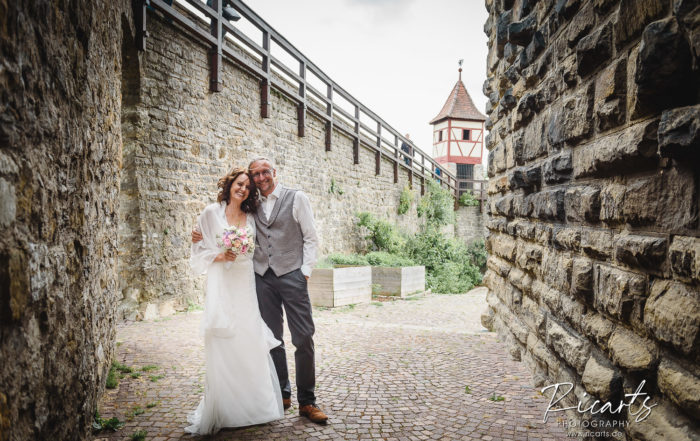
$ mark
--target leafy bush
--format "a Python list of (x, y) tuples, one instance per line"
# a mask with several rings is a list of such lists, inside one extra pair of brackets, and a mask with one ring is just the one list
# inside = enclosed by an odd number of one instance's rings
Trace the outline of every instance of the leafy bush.
[(362, 212), (357, 214), (359, 220), (356, 224), (360, 227), (364, 227), (369, 232), (363, 237), (372, 243), (372, 250), (377, 251), (387, 251), (394, 254), (402, 254), (406, 242), (406, 238), (400, 232), (395, 225), (387, 221), (375, 218), (373, 215), (367, 212)]
[(315, 268), (333, 268), (337, 266), (341, 266), (345, 265), (352, 266), (365, 266), (369, 264), (365, 256), (356, 254), (348, 254), (332, 254), (319, 261), (315, 266)]
[(480, 203), (478, 199), (473, 195), (471, 191), (466, 191), (460, 196), (459, 200), (459, 204), (462, 206), (479, 206)]
[(408, 186), (404, 186), (400, 196), (398, 209), (397, 211), (399, 215), (405, 214), (409, 211), (411, 204), (413, 200), (413, 194)]
[(454, 205), (454, 199), (451, 192), (445, 188), (441, 187), (437, 182), (428, 179), (426, 193), (421, 199), (417, 208), (418, 217), (425, 217), (427, 226), (444, 226), (455, 222)]
[(375, 251), (364, 256), (369, 264), (373, 266), (395, 267), (410, 266), (414, 266), (415, 262), (406, 256), (393, 254), (383, 251)]
[(479, 269), (482, 274), (486, 271), (487, 254), (485, 246), (485, 241), (482, 239), (478, 239), (480, 240), (475, 241), (469, 245), (467, 250), (471, 257), (471, 260), (474, 265), (479, 268)]

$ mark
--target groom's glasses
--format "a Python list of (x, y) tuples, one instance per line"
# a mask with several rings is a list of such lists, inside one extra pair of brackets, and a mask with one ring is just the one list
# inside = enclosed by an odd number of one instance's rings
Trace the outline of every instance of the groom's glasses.
[(251, 176), (251, 178), (255, 180), (256, 179), (260, 176), (266, 177), (267, 178), (272, 176), (273, 169), (267, 169), (260, 172), (253, 173)]

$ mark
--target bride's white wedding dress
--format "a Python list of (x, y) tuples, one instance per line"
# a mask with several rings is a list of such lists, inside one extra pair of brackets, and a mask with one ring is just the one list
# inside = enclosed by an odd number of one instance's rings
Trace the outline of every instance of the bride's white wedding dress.
[[(201, 323), (201, 329), (205, 343), (206, 376), (204, 395), (195, 411), (188, 416), (188, 421), (191, 425), (185, 428), (186, 432), (197, 434), (211, 434), (224, 427), (237, 427), (259, 424), (283, 418), (284, 412), (278, 379), (269, 350), (281, 344), (261, 319), (256, 295), (252, 256), (238, 256), (235, 262), (212, 262), (221, 251), (215, 244), (227, 225), (225, 213), (225, 203), (215, 203), (206, 207), (199, 219), (203, 240), (193, 245), (190, 263), (195, 274), (207, 274), (205, 309)], [(254, 235), (256, 226), (250, 213), (247, 217), (247, 225)]]

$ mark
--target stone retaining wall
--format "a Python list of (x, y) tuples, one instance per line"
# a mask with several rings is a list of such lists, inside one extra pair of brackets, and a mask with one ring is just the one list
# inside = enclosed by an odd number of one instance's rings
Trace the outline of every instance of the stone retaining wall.
[(75, 440), (87, 438), (114, 349), (117, 283), (115, 271), (119, 180), (122, 32), (131, 28), (130, 8), (123, 2), (49, 2), (28, 0), (0, 2), (1, 97), (0, 136), (0, 273), (0, 440)]
[(310, 197), (320, 237), (320, 254), (356, 251), (360, 238), (354, 226), (354, 213), (368, 211), (397, 223), (406, 230), (415, 231), (418, 225), (415, 203), (420, 196), (420, 180), (414, 180), (414, 206), (406, 215), (397, 215), (400, 193), (408, 181), (408, 172), (400, 167), (398, 184), (393, 183), (393, 163), (382, 158), (380, 175), (375, 175), (375, 154), (364, 147), (360, 148), (359, 164), (353, 166), (352, 141), (337, 131), (333, 132), (331, 152), (325, 152), (325, 130), (322, 122), (308, 114), (305, 138), (297, 137), (297, 105), (272, 90), (270, 118), (261, 119), (259, 80), (229, 62), (223, 64), (223, 92), (209, 93), (207, 48), (152, 14), (146, 51), (136, 69), (140, 87), (136, 100), (123, 110), (130, 116), (125, 135), (120, 220), (120, 314), (127, 318), (141, 318), (167, 314), (201, 300), (204, 279), (191, 277), (189, 267), (189, 232), (199, 212), (217, 197), (217, 180), (234, 164), (244, 166), (255, 156), (264, 155), (274, 160), (282, 183), (305, 191)]
[(486, 0), (490, 15), (484, 29), (489, 37), (488, 74), (483, 92), (488, 96), (489, 206), (488, 314), (483, 319), (509, 342), (512, 356), (525, 362), (534, 373), (537, 386), (570, 381), (576, 388), (561, 403), (589, 405), (594, 398), (618, 403), (645, 381), (643, 388), (656, 406), (642, 423), (623, 411), (621, 421), (629, 423), (619, 440), (698, 439), (700, 412), (700, 234), (698, 227), (698, 184), (700, 176), (700, 108), (698, 96), (700, 12), (697, 2), (682, 0), (539, 0)]
[(469, 244), (479, 240), (483, 240), (487, 234), (486, 225), (487, 215), (485, 205), (480, 212), (480, 206), (459, 206), (455, 213), (456, 219), (454, 226), (454, 235)]

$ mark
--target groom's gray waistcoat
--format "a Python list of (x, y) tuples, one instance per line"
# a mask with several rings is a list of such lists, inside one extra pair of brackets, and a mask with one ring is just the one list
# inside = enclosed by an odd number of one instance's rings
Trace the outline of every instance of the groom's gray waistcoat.
[(303, 262), (303, 235), (299, 224), (293, 218), (293, 204), (296, 191), (282, 187), (280, 196), (276, 202), (268, 220), (261, 206), (257, 211), (255, 217), (257, 233), (256, 238), (257, 246), (254, 253), (254, 269), (257, 274), (263, 276), (269, 267), (276, 275), (280, 276), (300, 268)]

